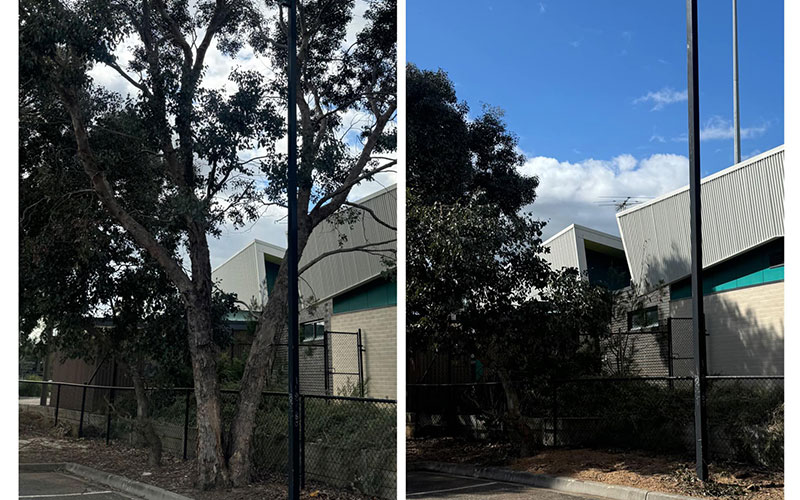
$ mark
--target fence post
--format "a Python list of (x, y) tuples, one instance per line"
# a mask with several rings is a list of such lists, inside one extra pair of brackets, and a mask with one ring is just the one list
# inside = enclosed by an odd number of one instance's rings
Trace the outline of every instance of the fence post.
[(358, 368), (360, 391), (361, 397), (364, 397), (364, 384), (363, 365), (362, 354), (363, 350), (361, 329), (359, 328), (357, 332)]
[(85, 409), (85, 402), (86, 396), (87, 386), (85, 383), (83, 386), (82, 394), (81, 407), (79, 425), (78, 436), (79, 438), (83, 437), (83, 424)]
[(668, 362), (668, 375), (670, 378), (669, 383), (669, 387), (671, 391), (674, 385), (671, 377), (674, 377), (674, 365), (673, 342), (672, 323), (672, 319), (670, 316), (667, 320), (667, 340)]
[(558, 390), (557, 383), (554, 379), (552, 382), (553, 386), (552, 395), (552, 405), (551, 409), (552, 413), (552, 428), (553, 440), (552, 445), (556, 448), (558, 441), (558, 401), (557, 392)]
[(54, 426), (57, 426), (59, 414), (60, 398), (62, 384), (57, 384), (57, 389), (56, 404), (54, 420)]
[(187, 460), (188, 431), (190, 404), (191, 389), (186, 389), (185, 408), (184, 422), (183, 435), (183, 461)]
[(330, 373), (329, 360), (329, 340), (330, 332), (325, 331), (323, 337), (324, 363), (324, 383), (325, 395), (331, 395), (330, 386)]
[(305, 400), (305, 396), (301, 395), (299, 400), (300, 408), (300, 441), (299, 445), (300, 451), (300, 482), (301, 488), (305, 488), (306, 478), (306, 467), (305, 460), (306, 456), (305, 449), (305, 427), (306, 421)]
[(106, 445), (110, 445), (110, 437), (112, 417), (111, 412), (112, 412), (115, 392), (115, 387), (117, 383), (117, 363), (115, 358), (113, 362), (112, 375), (112, 386), (110, 390), (109, 399), (107, 405), (106, 439)]

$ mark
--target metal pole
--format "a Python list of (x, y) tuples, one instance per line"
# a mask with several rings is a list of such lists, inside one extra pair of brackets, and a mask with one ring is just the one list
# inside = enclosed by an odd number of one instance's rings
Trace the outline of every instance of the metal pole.
[(330, 332), (325, 331), (323, 337), (324, 359), (324, 381), (325, 395), (331, 395), (330, 386), (330, 380), (329, 353), (329, 340)]
[(695, 374), (694, 385), (695, 411), (696, 471), (698, 479), (704, 481), (708, 478), (707, 460), (706, 387), (706, 345), (703, 300), (702, 267), (701, 186), (699, 120), (697, 0), (687, 0), (687, 61), (688, 89), (690, 193), (691, 253), (691, 276)]
[(56, 405), (54, 419), (54, 426), (57, 426), (58, 422), (59, 412), (60, 400), (61, 388), (61, 384), (57, 384), (57, 388)]
[(301, 479), (300, 483), (302, 488), (305, 488), (306, 478), (306, 468), (305, 437), (306, 416), (305, 399), (302, 395), (300, 398), (300, 414), (301, 422), (300, 445), (301, 460), (300, 463), (301, 471), (300, 475)]
[(361, 331), (360, 327), (357, 332), (357, 340), (358, 368), (358, 372), (360, 392), (361, 397), (364, 397), (364, 386), (363, 363), (362, 355), (363, 349), (362, 338)]
[(190, 405), (191, 389), (187, 389), (186, 393), (185, 404), (184, 429), (183, 427), (183, 461), (187, 460), (188, 431)]
[(117, 383), (117, 363), (115, 358), (113, 362), (112, 383), (112, 388), (110, 389), (109, 400), (107, 407), (106, 437), (106, 445), (110, 445), (110, 437), (112, 417), (111, 413), (112, 411), (115, 393), (115, 387)]
[(288, 0), (288, 72), (288, 124), (288, 236), (287, 262), (288, 272), (288, 387), (289, 398), (288, 421), (288, 470), (289, 474), (288, 495), (289, 500), (297, 500), (301, 489), (300, 480), (299, 437), (300, 424), (299, 411), (298, 304), (298, 226), (297, 201), (297, 125), (296, 110), (298, 73), (296, 55), (297, 34), (296, 29), (296, 0)]
[(738, 37), (737, 14), (737, 0), (732, 0), (733, 55), (733, 100), (734, 110), (733, 114), (734, 118), (734, 157), (735, 163), (741, 162), (740, 120), (739, 111), (739, 86), (738, 63)]
[(85, 402), (86, 398), (87, 386), (83, 385), (81, 405), (80, 418), (79, 424), (78, 437), (83, 437), (83, 424), (85, 408)]

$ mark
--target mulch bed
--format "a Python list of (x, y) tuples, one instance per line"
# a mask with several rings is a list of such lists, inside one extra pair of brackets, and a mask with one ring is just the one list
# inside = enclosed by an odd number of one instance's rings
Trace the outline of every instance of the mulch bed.
[(697, 481), (694, 474), (694, 464), (684, 458), (616, 450), (572, 449), (552, 449), (544, 450), (531, 457), (514, 458), (510, 444), (475, 442), (452, 438), (432, 439), (407, 439), (407, 461), (409, 465), (421, 461), (431, 461), (488, 466), (505, 466), (516, 470), (640, 488), (668, 493), (680, 494), (717, 500), (776, 500), (784, 498), (782, 473), (764, 471), (740, 464), (710, 464), (710, 480), (705, 483)]
[[(66, 437), (66, 428), (54, 428), (43, 416), (27, 412), (20, 412), (19, 437), (19, 463), (43, 463), (74, 462), (150, 484), (199, 500), (285, 499), (287, 495), (286, 479), (278, 478), (253, 484), (248, 487), (225, 490), (204, 491), (196, 489), (193, 485), (195, 462), (191, 460), (185, 461), (164, 453), (160, 468), (147, 465), (147, 451), (116, 442), (107, 447), (103, 439), (81, 439)], [(369, 498), (356, 492), (335, 489), (325, 485), (309, 483), (301, 493), (301, 498), (349, 500), (363, 500)]]

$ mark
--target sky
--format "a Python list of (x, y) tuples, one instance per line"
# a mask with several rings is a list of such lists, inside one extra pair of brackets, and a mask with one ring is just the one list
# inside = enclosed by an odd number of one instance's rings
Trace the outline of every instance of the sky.
[[(287, 244), (287, 210), (273, 206), (264, 210), (258, 220), (242, 228), (235, 228), (231, 225), (222, 226), (220, 238), (209, 238), (212, 269), (217, 267), (256, 238), (285, 248)], [(207, 68), (200, 86), (211, 89), (223, 88), (228, 92), (234, 91), (235, 87), (228, 77), (232, 69), (254, 70), (268, 76), (273, 72), (269, 59), (256, 56), (247, 44), (240, 52), (235, 60), (224, 55), (213, 46), (206, 55)], [(99, 63), (89, 71), (94, 83), (124, 95), (130, 94), (134, 95), (138, 94), (138, 90), (121, 77), (115, 70)], [(392, 169), (376, 174), (372, 181), (360, 183), (352, 188), (349, 201), (356, 201), (377, 191), (396, 183), (396, 171)], [(357, 33), (367, 24), (364, 15), (368, 6), (366, 0), (356, 0), (351, 21), (347, 30), (343, 46), (348, 47), (355, 41)], [(131, 47), (140, 41), (132, 36), (118, 46), (115, 54), (122, 66), (132, 59)], [(368, 117), (363, 113), (349, 111), (344, 115), (343, 124), (347, 127), (368, 122)], [(244, 160), (263, 154), (262, 150), (241, 151), (240, 158)], [(358, 131), (348, 134), (349, 144), (360, 151), (360, 147), (356, 146)], [(278, 141), (277, 147), (285, 150), (287, 143), (285, 138)], [(189, 267), (185, 250), (182, 254), (185, 267)]]
[[(519, 136), (519, 147), (528, 159), (520, 171), (540, 178), (536, 202), (526, 209), (547, 222), (545, 239), (574, 222), (614, 234), (619, 233), (610, 200), (632, 197), (652, 198), (688, 184), (686, 41), (685, 2), (660, 0), (566, 0), (550, 1), (518, 0), (407, 0), (407, 60), (424, 69), (445, 69), (454, 83), (459, 99), (467, 101), (474, 117), (484, 104), (504, 108), (508, 128)], [(784, 143), (783, 2), (776, 0), (738, 0), (740, 109), (743, 160)], [(699, 2), (699, 71), (702, 175), (709, 175), (733, 164), (732, 16), (730, 0)]]

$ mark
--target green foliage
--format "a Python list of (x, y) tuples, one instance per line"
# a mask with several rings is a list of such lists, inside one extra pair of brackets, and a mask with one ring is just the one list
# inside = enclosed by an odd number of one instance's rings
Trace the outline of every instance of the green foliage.
[(783, 466), (784, 448), (784, 396), (783, 385), (768, 381), (757, 385), (750, 381), (712, 380), (709, 384), (707, 399), (709, 426), (714, 442), (724, 443), (727, 454), (732, 459), (774, 468)]
[[(19, 382), (19, 397), (38, 397), (41, 395), (42, 387), (40, 384), (34, 384)], [(23, 380), (42, 381), (42, 377), (34, 374), (23, 376)]]
[(477, 118), (469, 119), (467, 104), (458, 101), (453, 84), (442, 70), (434, 72), (407, 66), (408, 101), (407, 324), (409, 349), (427, 348), (474, 354), (491, 368), (507, 371), (514, 380), (599, 371), (599, 338), (607, 333), (611, 302), (607, 290), (590, 285), (573, 271), (553, 272), (544, 259), (541, 236), (544, 223), (531, 216), (529, 206), (535, 199), (538, 178), (519, 174), (525, 158), (518, 151), (516, 136), (505, 128), (502, 111), (487, 106)]

